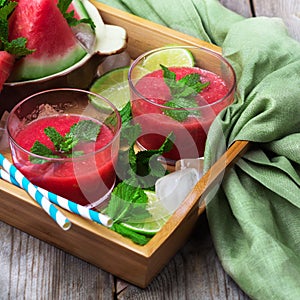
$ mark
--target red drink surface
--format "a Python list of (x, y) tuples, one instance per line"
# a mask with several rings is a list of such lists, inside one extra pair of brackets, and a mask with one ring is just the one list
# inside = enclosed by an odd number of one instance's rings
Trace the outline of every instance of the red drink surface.
[(139, 80), (135, 87), (137, 91), (150, 101), (144, 100), (133, 94), (134, 99), (131, 103), (132, 107), (132, 111), (135, 122), (141, 124), (143, 135), (137, 140), (145, 149), (158, 149), (162, 144), (169, 133), (174, 131), (175, 137), (175, 145), (172, 150), (163, 156), (176, 160), (183, 158), (193, 158), (203, 156), (204, 152), (206, 137), (209, 128), (218, 113), (231, 102), (232, 98), (222, 101), (218, 101), (227, 95), (228, 89), (223, 79), (211, 72), (195, 67), (171, 67), (170, 70), (176, 73), (176, 81), (187, 75), (193, 73), (199, 73), (202, 84), (208, 81), (211, 83), (195, 97), (197, 103), (199, 107), (200, 117), (192, 114), (182, 122), (177, 121), (164, 114), (163, 104), (171, 99), (170, 89), (164, 82), (162, 70), (158, 70), (146, 75)]
[[(98, 200), (108, 192), (113, 186), (115, 182), (115, 170), (114, 165), (117, 158), (117, 153), (113, 153), (111, 145), (100, 151), (96, 152), (107, 145), (114, 138), (113, 134), (109, 128), (102, 123), (101, 129), (96, 142), (86, 142), (77, 144), (73, 149), (84, 151), (86, 155), (66, 161), (49, 162), (41, 164), (34, 164), (30, 162), (28, 154), (16, 149), (16, 153), (13, 156), (14, 163), (19, 170), (34, 184), (68, 199), (82, 205), (88, 205)], [(29, 151), (36, 140), (44, 144), (49, 148), (54, 149), (53, 144), (44, 132), (44, 128), (51, 126), (55, 128), (62, 136), (69, 132), (71, 126), (81, 120), (80, 116), (74, 115), (57, 115), (39, 119), (31, 123), (22, 129), (15, 137), (16, 142), (23, 148)]]

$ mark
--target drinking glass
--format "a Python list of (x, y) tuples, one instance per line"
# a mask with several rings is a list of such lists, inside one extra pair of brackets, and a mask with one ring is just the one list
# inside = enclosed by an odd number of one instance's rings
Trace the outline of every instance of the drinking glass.
[[(99, 205), (108, 198), (115, 184), (116, 178), (115, 169), (118, 157), (121, 120), (119, 113), (112, 103), (99, 95), (84, 90), (63, 88), (49, 90), (37, 93), (28, 97), (16, 105), (9, 114), (7, 128), (13, 164), (34, 184), (74, 202), (91, 208)], [(50, 139), (45, 136), (44, 127), (55, 127), (62, 137), (70, 130), (70, 126), (83, 120), (89, 120), (99, 125), (100, 131), (96, 141), (79, 141), (69, 154), (63, 153), (56, 149)], [(32, 147), (36, 140), (45, 143), (47, 147), (52, 149), (55, 156), (51, 157), (45, 154), (36, 154)], [(88, 135), (90, 129), (86, 129)]]
[[(134, 123), (141, 125), (142, 132), (137, 141), (139, 148), (144, 150), (157, 149), (162, 145), (168, 135), (172, 132), (175, 136), (174, 145), (171, 150), (163, 155), (172, 162), (185, 158), (192, 158), (203, 157), (205, 146), (207, 133), (212, 123), (221, 110), (233, 102), (236, 84), (236, 80), (234, 70), (227, 60), (217, 53), (209, 49), (193, 46), (171, 46), (155, 49), (143, 54), (134, 60), (130, 67), (128, 76), (131, 98), (131, 106)], [(209, 85), (196, 95), (194, 95), (193, 105), (186, 106), (181, 104), (186, 98), (179, 101), (175, 107), (168, 104), (174, 99), (174, 95), (168, 87), (164, 78), (164, 73), (159, 58), (164, 62), (164, 66), (176, 74), (176, 81), (188, 74), (200, 72), (200, 79), (202, 83), (209, 81)], [(173, 50), (183, 49), (189, 52), (194, 63), (191, 67), (191, 59), (185, 63), (173, 58), (167, 59), (168, 55), (171, 55)], [(149, 58), (153, 61), (153, 56), (156, 56), (157, 63), (149, 64)]]

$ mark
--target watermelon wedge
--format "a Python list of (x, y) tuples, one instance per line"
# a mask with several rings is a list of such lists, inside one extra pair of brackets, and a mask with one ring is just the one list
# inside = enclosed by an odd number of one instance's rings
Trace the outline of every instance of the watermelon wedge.
[(82, 59), (87, 53), (73, 34), (72, 30), (63, 16), (57, 6), (57, 1), (53, 0), (19, 0), (17, 6), (9, 20), (9, 39), (11, 40), (19, 37), (23, 37), (27, 38), (27, 47), (30, 49), (35, 49), (34, 53), (30, 54), (16, 62), (12, 73), (9, 79), (11, 81), (20, 81), (40, 78), (57, 73), (73, 65)]
[(6, 51), (0, 51), (0, 92), (1, 92), (4, 82), (6, 81), (12, 71), (15, 60), (15, 59), (14, 55), (11, 54)]

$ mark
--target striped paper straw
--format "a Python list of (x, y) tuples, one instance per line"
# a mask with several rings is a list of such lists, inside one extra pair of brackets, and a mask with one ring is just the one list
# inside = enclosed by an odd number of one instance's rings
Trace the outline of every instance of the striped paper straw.
[(110, 217), (106, 215), (87, 208), (81, 205), (75, 203), (69, 200), (55, 194), (39, 187), (37, 187), (40, 192), (52, 202), (58, 205), (63, 208), (68, 210), (85, 218), (96, 222), (107, 227), (111, 227), (113, 223), (113, 221)]
[(41, 192), (37, 190), (37, 189), (18, 169), (13, 165), (0, 153), (0, 164), (7, 173), (11, 175), (20, 186), (38, 203), (41, 207), (63, 230), (67, 230), (71, 227), (71, 223)]
[[(108, 216), (104, 214), (91, 210), (86, 207), (82, 206), (64, 198), (39, 187), (37, 187), (38, 190), (53, 203), (54, 203), (67, 210), (71, 212), (81, 216), (85, 218), (96, 222), (107, 227), (111, 227), (113, 223), (113, 220)], [(13, 184), (19, 187), (21, 186), (18, 183), (12, 176), (2, 169), (0, 169), (0, 178)]]

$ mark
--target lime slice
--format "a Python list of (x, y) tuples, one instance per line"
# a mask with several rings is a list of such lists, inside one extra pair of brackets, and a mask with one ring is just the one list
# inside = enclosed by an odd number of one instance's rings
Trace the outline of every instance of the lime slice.
[(160, 69), (160, 64), (161, 64), (167, 67), (171, 67), (176, 66), (180, 67), (182, 66), (193, 67), (195, 62), (194, 59), (193, 55), (188, 49), (177, 47), (164, 47), (166, 48), (158, 52), (154, 52), (147, 57), (144, 61), (142, 65), (142, 67), (149, 70), (149, 71), (153, 71), (159, 69)]
[(151, 235), (155, 235), (162, 227), (168, 219), (170, 216), (170, 214), (162, 204), (161, 204), (156, 195), (155, 192), (147, 191), (145, 191), (148, 197), (148, 210), (152, 216), (147, 219), (146, 219), (141, 223), (134, 222), (130, 222), (122, 223), (123, 226), (128, 228), (134, 231), (142, 234)]
[[(127, 66), (115, 69), (114, 69), (104, 74), (95, 81), (91, 86), (90, 91), (100, 95), (104, 97), (114, 104), (119, 111), (129, 102), (130, 96), (128, 82), (128, 77), (127, 79), (129, 67)], [(97, 101), (97, 98), (92, 97), (91, 100), (97, 107), (103, 108), (101, 103)]]

